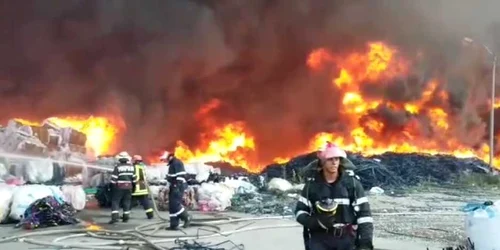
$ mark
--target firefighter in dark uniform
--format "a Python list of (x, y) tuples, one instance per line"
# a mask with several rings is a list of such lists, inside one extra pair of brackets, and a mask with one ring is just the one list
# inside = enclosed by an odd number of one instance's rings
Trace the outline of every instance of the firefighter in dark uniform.
[(123, 222), (127, 222), (129, 220), (130, 216), (132, 193), (132, 189), (136, 178), (134, 172), (134, 166), (130, 163), (131, 157), (127, 152), (120, 152), (116, 157), (118, 162), (115, 166), (113, 172), (111, 176), (112, 192), (111, 202), (112, 212), (110, 224), (113, 224), (119, 221), (119, 214), (120, 204), (123, 208)]
[(185, 170), (183, 162), (177, 158), (171, 153), (167, 151), (159, 158), (168, 164), (169, 168), (167, 176), (167, 180), (169, 183), (169, 203), (170, 223), (170, 227), (166, 229), (177, 230), (179, 226), (179, 220), (183, 220), (185, 228), (189, 226), (191, 219), (191, 217), (183, 206), (182, 204), (184, 191), (187, 187), (186, 177), (187, 173)]
[(358, 178), (353, 171), (345, 170), (340, 163), (342, 158), (347, 158), (345, 151), (330, 143), (318, 153), (318, 163), (321, 167), (321, 171), (316, 171), (307, 180), (296, 207), (295, 212), (297, 221), (304, 226), (304, 238), (306, 250), (373, 250), (373, 221), (369, 204)]
[(148, 219), (152, 219), (154, 216), (152, 205), (152, 203), (149, 196), (149, 192), (146, 183), (145, 165), (140, 155), (133, 155), (133, 162), (135, 169), (135, 183), (133, 191), (132, 196), (135, 200), (138, 200), (144, 209)]

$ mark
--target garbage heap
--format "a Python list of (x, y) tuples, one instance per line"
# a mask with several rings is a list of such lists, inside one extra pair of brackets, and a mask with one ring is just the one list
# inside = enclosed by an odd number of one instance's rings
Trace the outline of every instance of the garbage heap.
[[(16, 120), (10, 120), (5, 127), (0, 127), (0, 183), (3, 182), (13, 184), (63, 184), (65, 176), (75, 176), (82, 173), (82, 169), (81, 165), (85, 165), (89, 160), (86, 154), (86, 135), (78, 131), (71, 128), (62, 128), (46, 120), (39, 125), (24, 124)], [(82, 177), (79, 177), (81, 183)]]
[[(461, 176), (473, 173), (478, 174), (485, 174), (489, 173), (489, 169), (488, 164), (477, 158), (458, 158), (448, 155), (435, 155), (415, 153), (395, 153), (390, 152), (379, 155), (366, 157), (355, 153), (348, 153), (348, 159), (345, 163), (351, 165), (354, 171), (360, 178), (365, 189), (369, 189), (376, 186), (384, 188), (395, 188), (418, 185), (423, 182), (448, 183), (453, 183), (458, 180)], [(273, 164), (267, 167), (262, 174), (268, 179), (276, 177), (284, 178), (293, 182), (301, 182), (300, 175), (301, 170), (309, 164), (317, 161), (315, 152), (293, 158), (289, 162), (282, 164)]]

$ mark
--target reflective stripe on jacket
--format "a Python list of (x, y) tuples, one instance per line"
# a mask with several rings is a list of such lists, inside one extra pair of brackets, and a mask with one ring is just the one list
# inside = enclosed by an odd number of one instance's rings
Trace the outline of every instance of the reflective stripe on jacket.
[(133, 194), (131, 195), (135, 196), (146, 195), (148, 194), (148, 190), (145, 183), (145, 165), (141, 164), (137, 164), (133, 167), (135, 167), (135, 178), (136, 176), (135, 183), (135, 189)]

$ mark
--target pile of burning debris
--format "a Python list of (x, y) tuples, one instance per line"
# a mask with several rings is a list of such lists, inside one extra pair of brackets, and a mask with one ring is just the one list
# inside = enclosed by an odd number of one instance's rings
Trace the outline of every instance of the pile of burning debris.
[(39, 125), (27, 124), (17, 120), (10, 120), (5, 127), (0, 127), (0, 179), (6, 182), (41, 184), (48, 183), (63, 182), (64, 176), (73, 176), (81, 173), (81, 164), (86, 164), (88, 161), (85, 144), (87, 139), (85, 134), (71, 128), (58, 126), (47, 119)]
[[(349, 163), (351, 163), (355, 166), (354, 171), (359, 176), (364, 187), (369, 188), (376, 186), (387, 188), (418, 185), (423, 182), (450, 183), (456, 181), (461, 175), (473, 173), (485, 174), (489, 172), (488, 165), (482, 160), (475, 158), (458, 158), (448, 155), (435, 155), (412, 153), (392, 153), (388, 152), (380, 155), (365, 157), (359, 154), (352, 153), (348, 154)], [(267, 167), (264, 173), (268, 178), (278, 177), (285, 178), (293, 182), (298, 182), (300, 178), (300, 170), (313, 161), (317, 160), (315, 152), (294, 158), (288, 162), (283, 164), (274, 164)]]

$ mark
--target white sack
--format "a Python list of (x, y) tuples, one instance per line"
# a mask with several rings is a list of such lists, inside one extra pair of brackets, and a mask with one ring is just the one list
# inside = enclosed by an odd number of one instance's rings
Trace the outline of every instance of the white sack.
[(69, 203), (77, 210), (82, 210), (85, 208), (86, 202), (86, 195), (84, 190), (82, 186), (80, 185), (75, 186), (71, 185), (65, 185), (61, 188), (64, 196), (64, 200)]
[(295, 184), (297, 185), (293, 185), (293, 190), (296, 191), (300, 191), (304, 189), (305, 185), (306, 184)]
[(242, 180), (230, 179), (226, 179), (224, 182), (225, 185), (233, 189), (233, 192), (241, 194), (248, 193), (254, 193), (258, 191), (258, 190), (254, 185), (249, 182)]
[(377, 186), (376, 187), (372, 187), (369, 191), (370, 194), (375, 195), (379, 195), (384, 194), (384, 190), (381, 188)]
[(9, 173), (7, 167), (2, 163), (0, 163), (0, 177), (3, 176), (7, 175)]
[(166, 177), (168, 173), (168, 166), (164, 164), (163, 165), (149, 166), (148, 166), (145, 168), (146, 172), (146, 177), (148, 182), (156, 183), (160, 182), (164, 182), (166, 181)]
[(64, 200), (62, 191), (57, 187), (53, 186), (39, 185), (27, 185), (25, 186), (19, 186), (15, 191), (13, 195), (12, 203), (11, 208), (10, 217), (15, 220), (20, 220), (23, 215), (26, 209), (34, 202), (39, 199), (49, 196), (53, 196), (59, 199)]
[(149, 188), (150, 194), (153, 199), (157, 199), (161, 188), (163, 188), (163, 186), (149, 186)]
[(291, 183), (284, 179), (280, 178), (274, 178), (269, 182), (268, 187), (269, 190), (277, 190), (282, 192), (286, 192), (292, 189), (293, 187)]
[(8, 216), (9, 215), (11, 202), (12, 202), (13, 194), (16, 188), (16, 186), (12, 186), (5, 184), (1, 184), (0, 187), (0, 222), (3, 222)]
[(203, 183), (198, 189), (198, 204), (201, 210), (208, 211), (224, 211), (227, 207), (231, 206), (231, 199), (234, 193), (233, 189), (221, 183)]
[(187, 163), (183, 166), (185, 166), (186, 173), (196, 175), (196, 180), (199, 182), (206, 181), (209, 177), (210, 173), (214, 170), (213, 166), (207, 165), (202, 162), (190, 162), (192, 163)]
[(44, 183), (50, 181), (53, 177), (53, 164), (51, 160), (49, 159), (41, 159), (39, 160), (31, 160), (27, 162), (26, 167), (26, 176), (28, 181), (34, 183)]

